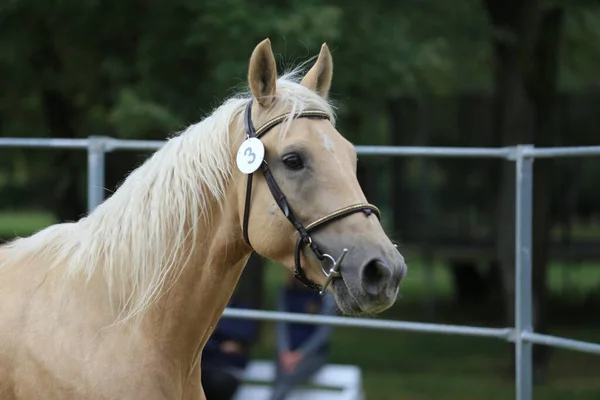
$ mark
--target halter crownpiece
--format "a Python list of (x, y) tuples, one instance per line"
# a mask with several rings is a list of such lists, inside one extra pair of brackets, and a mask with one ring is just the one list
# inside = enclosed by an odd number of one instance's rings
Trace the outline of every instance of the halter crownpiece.
[[(380, 219), (380, 210), (375, 206), (368, 203), (361, 203), (349, 206), (332, 212), (305, 226), (295, 216), (284, 194), (276, 182), (266, 161), (262, 159), (260, 165), (256, 170), (261, 169), (268, 187), (275, 201), (283, 213), (298, 232), (299, 236), (295, 249), (294, 262), (295, 262), (294, 273), (296, 278), (309, 288), (320, 291), (320, 294), (324, 294), (326, 289), (334, 279), (341, 278), (341, 266), (348, 249), (344, 249), (342, 255), (337, 259), (321, 251), (309, 234), (316, 229), (336, 220), (358, 212), (363, 212), (367, 216), (374, 214)], [(326, 281), (322, 287), (308, 279), (301, 265), (300, 256), (301, 249), (308, 246), (320, 262)], [(266, 122), (256, 130), (251, 120), (252, 100), (250, 100), (245, 110), (245, 128), (247, 140), (254, 138), (258, 139), (274, 127), (286, 120), (292, 113), (285, 113)], [(243, 222), (243, 235), (247, 244), (251, 247), (248, 232), (248, 225), (250, 208), (253, 172), (248, 173)], [(294, 114), (292, 118), (313, 118), (330, 120), (329, 114), (321, 110), (310, 109)], [(331, 263), (331, 268), (327, 270), (324, 265), (325, 261)]]

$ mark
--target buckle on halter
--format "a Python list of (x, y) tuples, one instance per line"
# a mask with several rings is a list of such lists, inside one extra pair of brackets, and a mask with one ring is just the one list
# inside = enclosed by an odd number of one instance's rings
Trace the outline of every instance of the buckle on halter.
[(349, 249), (344, 248), (342, 253), (340, 257), (336, 260), (328, 254), (322, 254), (324, 258), (326, 258), (331, 261), (333, 265), (329, 271), (326, 271), (321, 262), (321, 265), (323, 272), (327, 278), (320, 291), (319, 292), (320, 296), (324, 294), (326, 289), (331, 283), (335, 278), (340, 278), (341, 274), (339, 271), (343, 260)]

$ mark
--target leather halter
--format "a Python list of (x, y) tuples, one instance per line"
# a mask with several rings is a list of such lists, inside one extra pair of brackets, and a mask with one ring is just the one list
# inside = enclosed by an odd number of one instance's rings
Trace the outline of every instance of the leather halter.
[[(295, 216), (284, 194), (275, 180), (265, 159), (264, 158), (259, 168), (262, 172), (272, 196), (283, 213), (300, 234), (295, 249), (295, 265), (294, 274), (296, 278), (309, 288), (323, 292), (332, 279), (341, 276), (337, 270), (346, 252), (337, 260), (321, 251), (318, 246), (311, 238), (310, 233), (319, 228), (340, 218), (359, 212), (364, 212), (366, 216), (374, 214), (380, 219), (380, 212), (377, 207), (368, 203), (360, 203), (343, 208), (330, 213), (305, 226)], [(327, 283), (322, 287), (308, 279), (301, 265), (300, 258), (300, 251), (305, 246), (309, 246), (312, 251), (321, 263), (323, 271), (327, 278)], [(290, 113), (285, 113), (266, 122), (257, 129), (253, 125), (251, 116), (252, 100), (250, 100), (245, 111), (245, 127), (247, 139), (252, 138), (259, 138), (271, 129), (286, 120)], [(243, 224), (243, 235), (247, 244), (252, 247), (248, 235), (248, 225), (250, 208), (253, 173), (248, 173)], [(312, 109), (308, 109), (299, 113), (295, 113), (293, 118), (313, 118), (330, 120), (329, 115), (324, 111)], [(334, 264), (328, 274), (323, 267), (323, 262), (329, 260)]]

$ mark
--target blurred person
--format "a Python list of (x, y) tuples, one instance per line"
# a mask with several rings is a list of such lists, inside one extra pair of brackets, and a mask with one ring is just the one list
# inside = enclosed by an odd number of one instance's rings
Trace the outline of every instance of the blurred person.
[[(308, 381), (328, 361), (331, 336), (333, 327), (328, 325), (317, 325), (294, 323), (279, 321), (276, 326), (277, 351), (278, 355), (276, 363), (276, 377), (271, 400), (283, 400), (295, 387)], [(277, 301), (277, 311), (326, 315), (335, 315), (338, 311), (333, 295), (328, 292), (322, 297), (318, 292), (307, 288), (291, 274), (286, 283), (279, 291)]]
[[(250, 349), (258, 337), (259, 322), (255, 320), (238, 318), (222, 317), (217, 324), (203, 351), (202, 358), (202, 368), (201, 377), (203, 387), (207, 400), (231, 400), (235, 394), (242, 381), (242, 376), (250, 358)], [(228, 308), (252, 308), (248, 303), (238, 299), (234, 295), (228, 304)]]

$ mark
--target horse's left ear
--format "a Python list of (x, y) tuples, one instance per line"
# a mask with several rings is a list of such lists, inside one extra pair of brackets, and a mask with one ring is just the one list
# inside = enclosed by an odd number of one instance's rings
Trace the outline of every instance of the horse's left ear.
[(333, 71), (333, 63), (331, 54), (326, 43), (323, 43), (317, 60), (313, 66), (301, 81), (302, 85), (314, 91), (323, 97), (327, 97), (331, 86)]
[(248, 79), (250, 88), (257, 102), (264, 107), (269, 107), (273, 102), (276, 92), (276, 85), (277, 71), (275, 59), (272, 50), (270, 40), (267, 38), (257, 45), (251, 56), (248, 74)]

